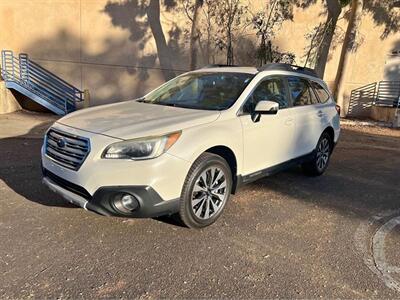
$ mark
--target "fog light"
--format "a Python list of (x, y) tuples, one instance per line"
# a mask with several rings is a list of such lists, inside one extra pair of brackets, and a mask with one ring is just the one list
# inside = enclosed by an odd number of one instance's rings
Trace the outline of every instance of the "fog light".
[(121, 194), (116, 196), (114, 202), (115, 208), (121, 212), (126, 213), (130, 213), (134, 211), (134, 210), (138, 208), (139, 204), (137, 200), (133, 195), (127, 194)]

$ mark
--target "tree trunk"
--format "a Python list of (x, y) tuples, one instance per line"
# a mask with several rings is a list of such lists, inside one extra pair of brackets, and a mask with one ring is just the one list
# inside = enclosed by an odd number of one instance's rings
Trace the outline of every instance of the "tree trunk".
[(176, 76), (171, 63), (171, 57), (168, 45), (167, 45), (165, 37), (162, 28), (160, 20), (160, 4), (159, 0), (150, 0), (149, 6), (148, 6), (146, 11), (148, 19), (149, 24), (154, 38), (156, 43), (157, 52), (161, 69), (165, 80), (169, 80)]
[(357, 21), (358, 17), (362, 10), (363, 5), (362, 0), (352, 0), (351, 7), (350, 16), (347, 27), (344, 39), (341, 50), (340, 57), (338, 65), (334, 84), (333, 89), (333, 95), (343, 107), (342, 91), (345, 77), (346, 70), (349, 64), (349, 54), (352, 50), (353, 44), (355, 40), (356, 34)]
[(196, 0), (195, 2), (193, 15), (192, 20), (191, 32), (190, 37), (190, 60), (189, 64), (190, 66), (190, 70), (194, 70), (197, 66), (197, 52), (196, 41), (198, 40), (199, 36), (198, 28), (199, 20), (199, 13), (200, 9), (203, 4), (203, 0)]
[(260, 50), (259, 48), (260, 56), (260, 67), (267, 63), (267, 55), (266, 42), (266, 38), (264, 34), (263, 33), (261, 37)]
[(232, 35), (230, 30), (228, 30), (227, 43), (227, 65), (233, 65), (234, 63), (233, 52), (232, 39)]
[(307, 65), (310, 60), (311, 54), (315, 46), (314, 45), (315, 40), (319, 34), (321, 29), (322, 23), (320, 23), (317, 28), (316, 31), (311, 40), (308, 52), (307, 51), (306, 59), (304, 65), (304, 67), (307, 67)]
[(327, 0), (327, 5), (328, 13), (327, 20), (325, 24), (326, 28), (325, 33), (317, 54), (315, 70), (320, 77), (323, 78), (328, 58), (330, 47), (331, 46), (337, 22), (341, 12), (341, 5), (338, 0)]
[(269, 40), (268, 39), (266, 50), (267, 50), (266, 63), (272, 63), (273, 59), (272, 50), (272, 42)]

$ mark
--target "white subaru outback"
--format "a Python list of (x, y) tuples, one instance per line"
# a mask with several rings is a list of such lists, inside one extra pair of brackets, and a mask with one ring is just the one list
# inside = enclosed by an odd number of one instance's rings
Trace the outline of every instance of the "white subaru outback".
[(260, 68), (212, 66), (180, 75), (140, 99), (82, 110), (68, 115), (56, 121), (46, 133), (42, 153), (43, 182), (52, 190), (71, 202), (84, 208), (105, 215), (132, 217), (153, 217), (168, 214), (179, 213), (182, 220), (188, 227), (197, 228), (209, 225), (218, 219), (229, 199), (239, 186), (300, 163), (307, 175), (321, 175), (327, 168), (330, 156), (339, 137), (339, 108), (330, 94), (325, 83), (309, 69), (283, 64), (270, 64)]

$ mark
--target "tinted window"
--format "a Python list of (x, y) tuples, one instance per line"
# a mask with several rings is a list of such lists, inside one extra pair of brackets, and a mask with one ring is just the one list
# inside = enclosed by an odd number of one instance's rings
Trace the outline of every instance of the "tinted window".
[(237, 99), (254, 76), (253, 74), (239, 73), (224, 73), (220, 72), (208, 73), (203, 73), (197, 72), (187, 74), (176, 78), (160, 88), (155, 90), (146, 96), (142, 101), (162, 105), (189, 108), (209, 110), (223, 110), (229, 108)]
[(318, 100), (313, 92), (309, 83), (307, 80), (299, 77), (290, 77), (288, 78), (289, 90), (290, 91), (292, 98), (294, 107), (295, 106), (299, 106), (310, 105), (318, 103)]
[(326, 90), (319, 84), (315, 82), (311, 82), (312, 86), (313, 86), (314, 90), (318, 97), (320, 102), (323, 103), (327, 102), (328, 101), (330, 97)]
[(273, 101), (278, 103), (280, 109), (286, 108), (289, 106), (288, 101), (288, 96), (286, 90), (284, 79), (277, 77), (278, 78), (273, 78), (262, 81), (253, 92), (245, 104), (244, 108), (244, 112), (249, 113), (253, 112), (258, 102), (264, 100)]

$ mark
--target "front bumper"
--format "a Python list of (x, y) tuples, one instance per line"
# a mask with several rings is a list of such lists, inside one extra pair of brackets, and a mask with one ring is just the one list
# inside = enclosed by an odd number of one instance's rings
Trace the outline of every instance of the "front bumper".
[[(178, 212), (179, 208), (179, 198), (166, 201), (163, 200), (154, 189), (148, 186), (123, 186), (101, 187), (92, 196), (83, 188), (61, 178), (45, 169), (43, 169), (43, 182), (49, 189), (58, 194), (71, 203), (78, 206), (105, 216), (119, 216), (139, 218), (155, 217), (163, 215), (169, 215)], [(129, 194), (134, 196), (138, 202), (138, 207), (130, 213), (125, 213), (118, 210), (113, 203), (115, 195)]]
[(72, 170), (64, 167), (46, 154), (45, 147), (42, 147), (42, 165), (44, 172), (43, 182), (51, 189), (61, 195), (69, 201), (77, 205), (104, 215), (117, 215), (115, 209), (109, 205), (110, 195), (126, 191), (136, 197), (140, 205), (139, 209), (128, 215), (134, 217), (145, 217), (171, 213), (175, 212), (177, 200), (180, 196), (185, 179), (191, 165), (188, 161), (167, 153), (153, 159), (136, 161), (132, 160), (104, 159), (100, 157), (107, 146), (121, 140), (111, 137), (85, 131), (55, 123), (52, 127), (53, 129), (90, 140), (90, 151), (83, 163), (78, 170)]

